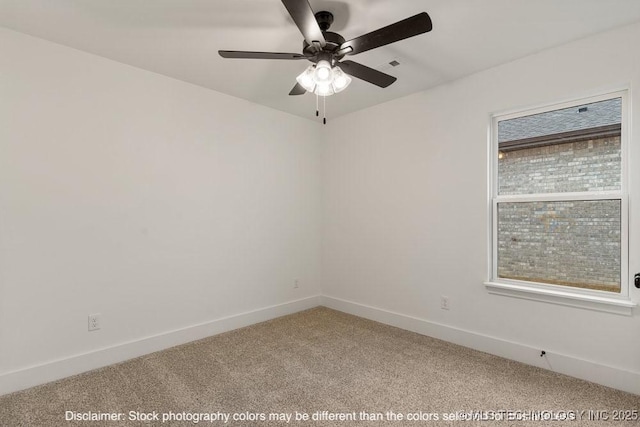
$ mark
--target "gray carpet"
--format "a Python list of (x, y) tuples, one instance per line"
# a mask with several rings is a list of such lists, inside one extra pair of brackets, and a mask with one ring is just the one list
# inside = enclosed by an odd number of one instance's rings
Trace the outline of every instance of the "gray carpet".
[[(612, 417), (620, 410), (639, 410), (640, 397), (479, 352), (325, 308), (310, 310), (223, 334), (6, 396), (0, 398), (0, 425), (5, 426), (124, 426), (165, 425), (186, 426), (201, 425), (266, 426), (287, 425), (286, 421), (268, 420), (269, 414), (292, 415), (288, 425), (336, 426), (369, 425), (377, 426), (474, 425), (562, 426), (640, 425), (638, 421), (621, 423), (587, 420), (597, 414)], [(453, 421), (443, 419), (453, 414), (460, 420), (473, 411), (486, 411), (483, 418), (573, 416), (562, 411), (575, 411), (576, 421)], [(121, 413), (122, 421), (65, 421), (66, 411), (104, 416)], [(136, 412), (157, 414), (159, 421), (128, 421)], [(232, 416), (245, 417), (266, 416), (267, 421), (233, 421)], [(230, 417), (226, 425), (222, 419), (210, 422), (208, 414), (227, 413)], [(391, 419), (388, 411), (406, 416), (418, 416), (418, 421)], [(380, 421), (363, 421), (361, 411), (382, 417)], [(321, 420), (295, 421), (296, 412), (310, 416)], [(162, 415), (173, 418), (163, 423)], [(345, 417), (343, 421), (329, 417)]]

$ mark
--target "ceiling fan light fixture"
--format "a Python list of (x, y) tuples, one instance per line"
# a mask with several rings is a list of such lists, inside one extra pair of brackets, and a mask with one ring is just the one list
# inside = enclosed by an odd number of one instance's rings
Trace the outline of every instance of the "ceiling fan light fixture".
[[(342, 91), (348, 87), (352, 80), (350, 76), (345, 73), (337, 66), (332, 68), (325, 66), (329, 64), (326, 60), (325, 64), (319, 64), (323, 61), (319, 61), (318, 65), (312, 65), (306, 68), (301, 74), (296, 77), (296, 81), (307, 91), (315, 94), (319, 96), (329, 96)], [(328, 75), (328, 78), (319, 79), (318, 74), (322, 77)]]

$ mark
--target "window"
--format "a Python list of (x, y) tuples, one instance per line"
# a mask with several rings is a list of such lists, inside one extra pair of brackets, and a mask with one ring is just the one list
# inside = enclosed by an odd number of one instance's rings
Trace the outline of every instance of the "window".
[(491, 292), (574, 305), (598, 306), (605, 304), (619, 306), (609, 311), (629, 310), (632, 305), (628, 299), (627, 239), (626, 153), (625, 130), (626, 91), (530, 111), (494, 116), (492, 126), (491, 269), (488, 287)]

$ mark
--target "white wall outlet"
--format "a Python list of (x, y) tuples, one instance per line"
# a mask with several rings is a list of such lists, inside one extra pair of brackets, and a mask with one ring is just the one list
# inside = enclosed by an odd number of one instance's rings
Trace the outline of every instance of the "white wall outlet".
[(295, 279), (294, 282), (293, 288), (296, 289), (300, 288), (299, 287), (299, 279)]
[(101, 327), (101, 315), (99, 314), (93, 314), (88, 316), (88, 331), (95, 331), (100, 329)]
[(445, 310), (449, 310), (450, 308), (449, 301), (449, 297), (447, 296), (441, 296), (441, 309)]

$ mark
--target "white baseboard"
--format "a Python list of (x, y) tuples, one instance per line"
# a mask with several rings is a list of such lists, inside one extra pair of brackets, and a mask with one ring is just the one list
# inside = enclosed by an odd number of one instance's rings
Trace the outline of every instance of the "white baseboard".
[(327, 296), (322, 296), (319, 304), (336, 310), (446, 341), (491, 354), (567, 375), (624, 391), (640, 395), (640, 373), (628, 371), (613, 367), (546, 350), (546, 357), (540, 357), (540, 349), (522, 344), (461, 329), (353, 302)]
[(93, 351), (6, 373), (0, 375), (0, 395), (6, 394), (117, 363), (165, 349), (225, 332), (315, 307), (320, 306), (320, 295), (302, 299), (239, 314), (136, 340)]
[(539, 356), (540, 349), (522, 344), (501, 339), (353, 302), (327, 296), (320, 295), (247, 312), (109, 347), (0, 375), (0, 395), (21, 390), (141, 356), (193, 341), (322, 305), (337, 310), (481, 351), (628, 392), (640, 395), (640, 374), (549, 351), (544, 359)]

